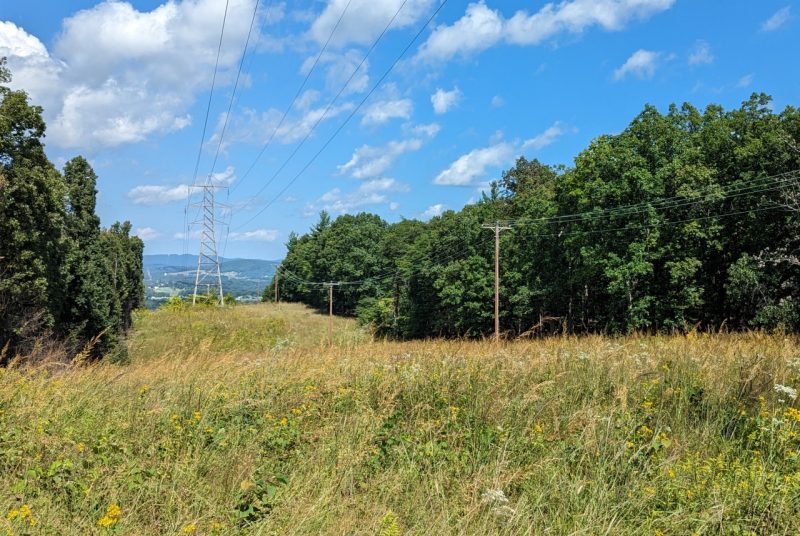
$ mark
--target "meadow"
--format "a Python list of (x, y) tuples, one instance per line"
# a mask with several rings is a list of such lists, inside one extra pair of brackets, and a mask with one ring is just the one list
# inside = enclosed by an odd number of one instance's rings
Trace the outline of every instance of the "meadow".
[(0, 372), (0, 535), (94, 534), (292, 534), (426, 535), (431, 534), (799, 534), (800, 520), (800, 414), (795, 387), (800, 386), (800, 342), (796, 337), (758, 333), (611, 337), (560, 337), (502, 342), (449, 340), (399, 342), (375, 340), (353, 321), (335, 318), (333, 346), (326, 343), (327, 318), (297, 304), (263, 304), (225, 309), (177, 309), (138, 313), (129, 343), (129, 360), (64, 363), (55, 355), (33, 360), (19, 359)]

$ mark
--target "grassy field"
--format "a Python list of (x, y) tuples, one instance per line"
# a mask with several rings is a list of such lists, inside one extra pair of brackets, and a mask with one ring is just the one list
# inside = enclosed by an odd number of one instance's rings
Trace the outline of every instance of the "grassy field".
[(130, 363), (17, 365), (0, 372), (0, 534), (375, 534), (800, 534), (800, 411), (791, 388), (800, 385), (800, 345), (794, 337), (753, 334), (609, 338), (558, 338), (500, 343), (456, 341), (375, 342), (352, 322), (336, 319), (334, 346), (325, 344), (327, 319), (296, 305), (253, 305), (224, 310), (159, 311), (138, 317), (130, 343)]

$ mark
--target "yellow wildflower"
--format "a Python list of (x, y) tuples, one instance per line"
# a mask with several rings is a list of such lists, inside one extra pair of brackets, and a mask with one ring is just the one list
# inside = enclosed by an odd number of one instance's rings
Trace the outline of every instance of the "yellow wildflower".
[(193, 419), (196, 421), (200, 421), (202, 417), (202, 413), (199, 411), (195, 411), (193, 414)]
[(28, 505), (22, 505), (22, 506), (19, 511), (19, 514), (22, 519), (29, 517), (32, 515), (32, 511)]
[(195, 532), (196, 530), (196, 524), (192, 523), (187, 525), (181, 531), (185, 534), (190, 534)]
[(6, 516), (8, 520), (12, 520), (16, 519), (19, 515), (20, 514), (19, 510), (13, 509), (8, 512)]
[(653, 402), (649, 400), (645, 400), (642, 404), (642, 408), (647, 409), (648, 409), (652, 408), (653, 404)]

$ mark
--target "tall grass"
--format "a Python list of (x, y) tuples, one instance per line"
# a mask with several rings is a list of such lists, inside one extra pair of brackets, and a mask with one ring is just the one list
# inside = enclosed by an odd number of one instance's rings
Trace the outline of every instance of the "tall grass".
[(334, 346), (326, 345), (326, 319), (295, 305), (258, 305), (224, 310), (160, 311), (139, 317), (130, 345), (130, 363), (100, 363), (62, 368), (17, 366), (0, 371), (0, 533), (26, 534), (797, 534), (800, 529), (800, 412), (790, 393), (774, 386), (800, 386), (800, 346), (795, 338), (762, 334), (561, 338), (505, 343), (457, 341), (374, 342), (352, 323), (336, 319)]

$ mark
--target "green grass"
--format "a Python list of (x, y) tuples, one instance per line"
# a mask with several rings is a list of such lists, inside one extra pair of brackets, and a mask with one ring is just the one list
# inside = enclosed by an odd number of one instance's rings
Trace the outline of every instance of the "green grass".
[(259, 534), (797, 534), (800, 529), (800, 414), (796, 401), (782, 400), (774, 385), (800, 386), (800, 346), (795, 338), (757, 334), (608, 338), (561, 338), (503, 343), (458, 341), (374, 342), (352, 322), (335, 319), (335, 345), (326, 345), (327, 318), (295, 305), (257, 305), (221, 310), (159, 311), (139, 317), (130, 344), (130, 363), (61, 367), (51, 364), (0, 370), (0, 534)]

